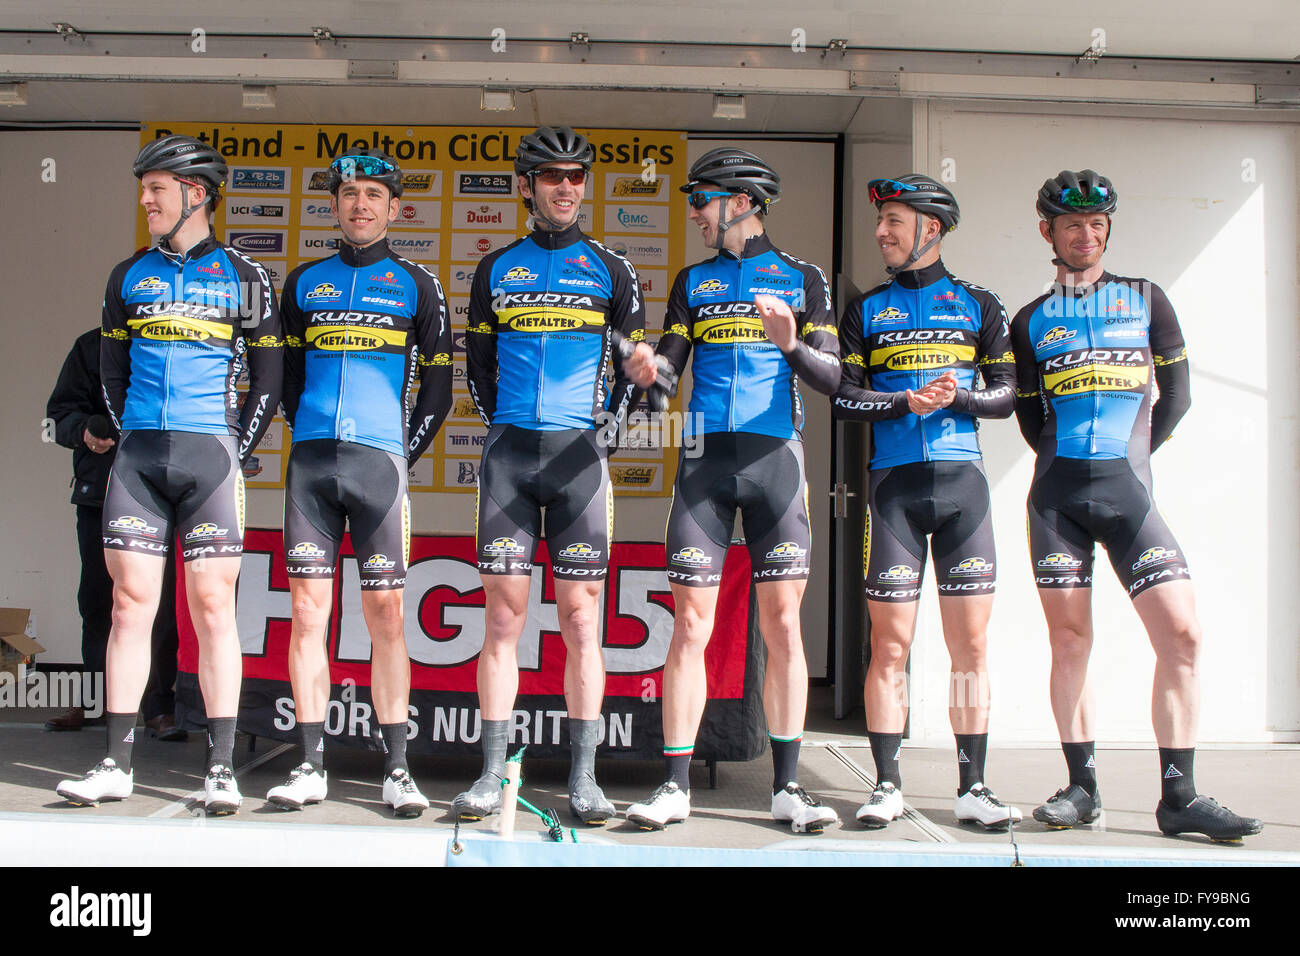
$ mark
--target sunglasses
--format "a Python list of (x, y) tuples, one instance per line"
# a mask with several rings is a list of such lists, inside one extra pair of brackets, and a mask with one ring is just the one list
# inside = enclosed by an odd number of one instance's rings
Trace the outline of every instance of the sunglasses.
[(688, 202), (691, 207), (697, 210), (701, 210), (706, 207), (716, 198), (728, 197), (733, 194), (723, 191), (706, 191), (702, 190), (693, 192), (688, 196)]
[(379, 157), (367, 156), (342, 156), (332, 162), (329, 167), (336, 171), (346, 180), (352, 180), (358, 177), (375, 177), (390, 174), (396, 171), (396, 167), (391, 163)]
[(1059, 199), (1061, 204), (1076, 207), (1088, 207), (1102, 204), (1110, 195), (1109, 190), (1102, 186), (1094, 186), (1090, 192), (1070, 187), (1061, 191)]
[(537, 180), (549, 186), (557, 186), (566, 179), (574, 186), (580, 186), (585, 182), (588, 170), (581, 168), (572, 169), (550, 168), (545, 168), (533, 171), (531, 175)]
[(904, 192), (916, 191), (918, 187), (913, 184), (909, 184), (887, 179), (874, 180), (869, 183), (869, 198), (872, 203), (878, 203), (896, 198)]

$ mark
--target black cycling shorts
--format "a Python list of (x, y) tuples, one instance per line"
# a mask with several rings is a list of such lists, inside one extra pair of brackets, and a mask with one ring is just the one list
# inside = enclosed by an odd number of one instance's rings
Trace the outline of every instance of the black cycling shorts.
[(350, 529), (362, 588), (370, 590), (402, 588), (405, 583), (409, 555), (410, 525), (407, 460), (386, 451), (357, 443), (332, 439), (317, 439), (293, 443), (286, 476), (284, 527), (287, 571), (290, 577), (333, 578), (346, 521)]
[(711, 432), (703, 435), (700, 457), (680, 456), (666, 535), (668, 581), (692, 587), (719, 587), (726, 553), (731, 541), (736, 512), (740, 511), (755, 583), (807, 578), (810, 572), (811, 538), (802, 442), (753, 433)]
[(1094, 460), (1056, 458), (1032, 484), (1028, 500), (1029, 544), (1038, 588), (1086, 588), (1092, 585), (1094, 542), (1100, 542), (1105, 548), (1115, 572), (1131, 599), (1157, 583), (1190, 578), (1187, 564), (1173, 536), (1153, 502), (1149, 482), (1135, 473), (1128, 459)]
[(613, 498), (605, 450), (599, 446), (595, 429), (539, 430), (499, 424), (488, 431), (479, 471), (476, 510), (477, 567), (482, 575), (530, 575), (539, 538), (546, 536), (553, 573), (562, 580), (603, 580), (607, 574), (613, 531)]
[(940, 597), (992, 594), (995, 588), (995, 554), (988, 485), (981, 460), (916, 462), (871, 471), (869, 485), (869, 508), (864, 539), (864, 587), (869, 600), (902, 603), (918, 601), (925, 567), (927, 536), (933, 554)]
[(105, 548), (166, 556), (176, 533), (180, 534), (183, 559), (187, 562), (206, 557), (238, 557), (242, 554), (245, 510), (244, 486), (234, 437), (167, 430), (136, 429), (124, 432), (112, 467), (103, 510), (103, 543)]

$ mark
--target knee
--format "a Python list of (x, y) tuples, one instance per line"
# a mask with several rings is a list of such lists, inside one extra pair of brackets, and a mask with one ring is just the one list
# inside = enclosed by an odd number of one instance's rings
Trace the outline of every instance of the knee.
[(403, 631), (404, 617), (402, 594), (400, 590), (373, 591), (368, 596), (370, 600), (366, 615), (372, 634), (372, 640), (390, 640), (395, 643), (404, 643)]
[(908, 643), (888, 634), (878, 634), (873, 627), (871, 639), (871, 656), (870, 667), (890, 672), (900, 669), (905, 665), (909, 650)]
[(189, 599), (189, 610), (192, 618), (199, 619), (206, 628), (211, 629), (221, 626), (233, 620), (233, 594), (227, 594), (217, 590), (206, 590), (191, 595)]
[(1195, 668), (1201, 650), (1202, 634), (1199, 624), (1194, 617), (1187, 616), (1174, 622), (1168, 633), (1156, 648), (1157, 656), (1160, 662), (1186, 668)]
[(699, 608), (679, 602), (676, 611), (672, 644), (672, 650), (678, 653), (694, 656), (703, 654), (711, 636), (714, 623), (714, 611), (710, 608)]
[(519, 604), (503, 599), (497, 599), (488, 602), (485, 611), (486, 622), (489, 633), (495, 635), (512, 635), (517, 631), (521, 630), (527, 613), (527, 604)]
[(329, 600), (323, 602), (308, 594), (297, 594), (292, 598), (291, 607), (291, 612), (293, 620), (309, 628), (316, 628), (324, 625), (328, 618), (332, 605), (332, 590)]
[(1093, 639), (1090, 628), (1075, 622), (1064, 622), (1051, 625), (1049, 629), (1049, 638), (1054, 659), (1073, 661), (1082, 661), (1087, 659), (1090, 653)]

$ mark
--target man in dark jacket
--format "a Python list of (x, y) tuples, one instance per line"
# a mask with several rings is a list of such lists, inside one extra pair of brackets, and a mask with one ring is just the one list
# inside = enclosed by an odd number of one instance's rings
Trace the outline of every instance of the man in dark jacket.
[[(78, 541), (81, 561), (78, 606), (82, 621), (82, 657), (86, 672), (103, 675), (112, 611), (112, 582), (105, 565), (101, 535), (103, 500), (116, 449), (116, 433), (107, 414), (99, 371), (100, 331), (97, 327), (79, 336), (63, 365), (47, 404), (47, 417), (53, 422), (55, 441), (73, 450), (74, 472), (71, 501), (76, 506)], [(175, 679), (177, 636), (174, 607), (174, 563), (169, 560), (161, 605), (154, 629), (154, 667), (143, 705), (147, 725), (166, 740), (184, 740), (186, 732), (175, 727), (173, 685)], [(97, 685), (101, 699), (84, 702), (93, 706), (72, 708), (46, 722), (46, 729), (53, 731), (76, 731), (87, 725), (102, 724), (102, 682)], [(87, 716), (88, 709), (101, 715), (93, 718)]]

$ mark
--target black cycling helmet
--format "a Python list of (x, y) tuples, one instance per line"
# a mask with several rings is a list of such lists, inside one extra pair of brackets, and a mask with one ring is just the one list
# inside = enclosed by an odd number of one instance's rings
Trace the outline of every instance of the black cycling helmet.
[(686, 184), (680, 187), (681, 191), (688, 194), (696, 191), (701, 184), (716, 185), (734, 193), (744, 193), (750, 197), (756, 210), (765, 214), (772, 203), (779, 199), (781, 190), (780, 177), (771, 166), (753, 153), (734, 147), (718, 147), (704, 154), (690, 168)]
[(870, 181), (868, 185), (870, 200), (879, 208), (885, 202), (896, 202), (904, 204), (938, 219), (946, 232), (954, 230), (960, 221), (960, 210), (954, 195), (946, 186), (923, 174), (912, 173), (893, 179), (878, 179)]
[(1086, 169), (1078, 172), (1063, 170), (1054, 178), (1046, 180), (1038, 193), (1036, 208), (1039, 216), (1048, 221), (1059, 215), (1075, 213), (1098, 213), (1111, 214), (1117, 208), (1117, 193), (1108, 179), (1092, 170)]
[(392, 198), (400, 198), (403, 191), (401, 170), (397, 163), (385, 152), (376, 148), (362, 147), (350, 149), (335, 159), (328, 168), (326, 186), (331, 195), (335, 195), (343, 182), (361, 179), (370, 179), (381, 183), (388, 187)]
[(133, 174), (140, 180), (146, 173), (154, 171), (170, 172), (184, 183), (197, 182), (205, 187), (205, 197), (199, 207), (190, 207), (187, 191), (182, 185), (182, 210), (175, 226), (164, 236), (160, 237), (160, 243), (169, 242), (190, 216), (203, 205), (210, 204), (215, 208), (220, 189), (225, 185), (228, 169), (226, 162), (212, 146), (192, 137), (172, 133), (153, 140), (141, 149), (133, 165)]
[(545, 163), (554, 162), (577, 162), (589, 171), (594, 163), (595, 151), (587, 138), (567, 126), (555, 127), (543, 126), (523, 138), (517, 146), (513, 169), (518, 177), (530, 174)]
[(781, 187), (779, 174), (762, 159), (749, 151), (734, 147), (719, 147), (707, 152), (696, 161), (689, 170), (686, 183), (678, 188), (684, 193), (690, 194), (699, 190), (701, 186), (716, 186), (731, 193), (747, 195), (751, 201), (750, 209), (731, 220), (724, 219), (725, 207), (720, 215), (713, 247), (720, 250), (724, 247), (726, 229), (755, 214), (766, 214), (772, 204), (780, 198)]
[(942, 227), (939, 233), (927, 243), (920, 245), (925, 222), (921, 216), (917, 216), (913, 249), (905, 263), (897, 267), (886, 267), (886, 271), (892, 274), (905, 270), (918, 260), (947, 233), (955, 230), (960, 220), (960, 210), (954, 195), (946, 186), (923, 174), (913, 173), (896, 178), (871, 180), (868, 184), (869, 199), (878, 209), (886, 202), (901, 203), (938, 220)]

